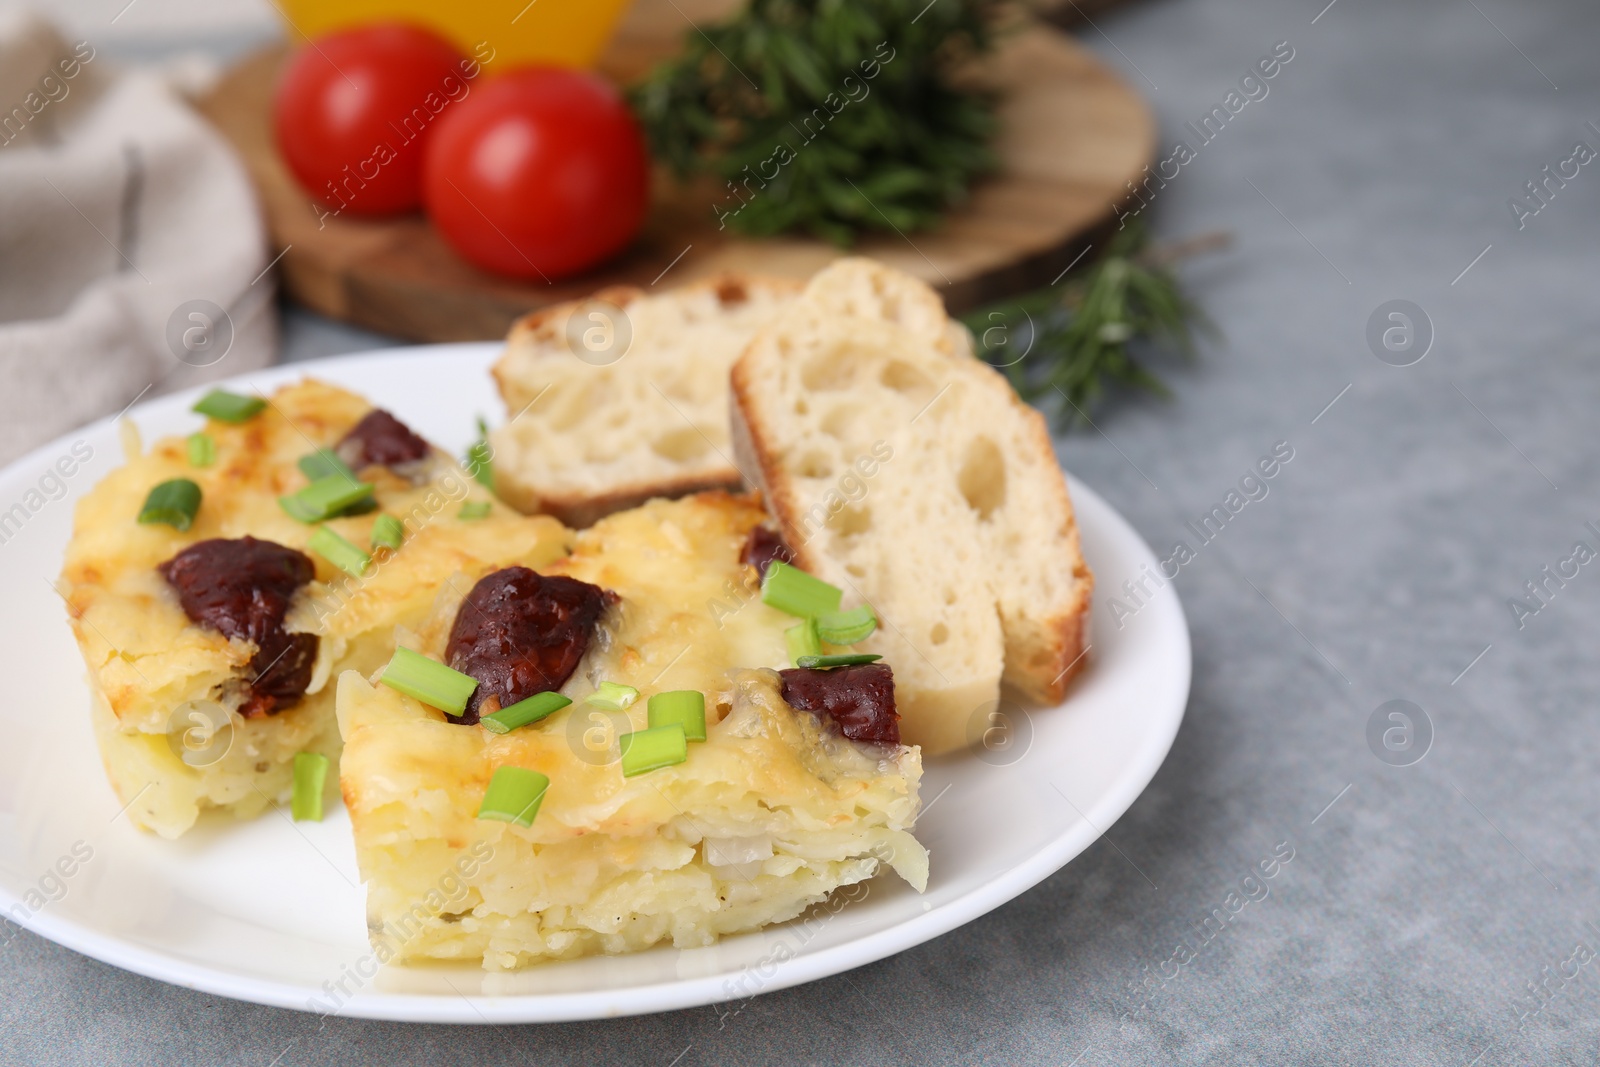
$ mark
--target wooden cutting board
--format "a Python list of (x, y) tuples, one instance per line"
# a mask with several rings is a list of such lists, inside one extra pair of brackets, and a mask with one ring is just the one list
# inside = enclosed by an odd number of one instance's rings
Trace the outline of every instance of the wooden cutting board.
[[(518, 282), (487, 274), (458, 259), (420, 214), (381, 222), (331, 218), (320, 226), (310, 198), (292, 179), (273, 147), (268, 110), (277, 75), (289, 51), (278, 46), (249, 56), (229, 71), (199, 107), (240, 152), (260, 195), (284, 287), (293, 298), (321, 313), (385, 333), (429, 342), (502, 338), (514, 319), (530, 310), (616, 284), (672, 286), (730, 269), (804, 278), (844, 252), (832, 245), (808, 238), (742, 239), (718, 231), (709, 205), (721, 199), (658, 177), (647, 227), (629, 251), (600, 269), (552, 284)], [(1037, 23), (1006, 38), (987, 75), (1001, 91), (1000, 173), (976, 186), (968, 202), (950, 214), (937, 230), (866, 238), (853, 249), (919, 276), (939, 289), (953, 312), (963, 310), (1029, 286), (1047, 283), (1083, 249), (1074, 238), (1105, 221), (1153, 156), (1156, 126), (1142, 98), (1088, 50), (1061, 32)], [(676, 48), (686, 27), (682, 0), (639, 0), (618, 32), (600, 70), (625, 82)]]

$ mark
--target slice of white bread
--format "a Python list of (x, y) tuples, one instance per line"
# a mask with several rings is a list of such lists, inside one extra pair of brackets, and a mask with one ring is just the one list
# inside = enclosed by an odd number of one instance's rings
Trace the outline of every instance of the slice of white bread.
[(895, 672), (904, 737), (931, 754), (975, 743), (990, 729), (1002, 679), (1034, 702), (1056, 703), (1082, 661), (1093, 578), (1081, 554), (1073, 510), (1045, 421), (999, 374), (971, 355), (970, 334), (947, 317), (939, 297), (923, 282), (863, 258), (846, 258), (817, 273), (798, 301), (758, 334), (732, 370), (732, 432), (741, 467), (759, 483), (800, 567), (846, 590), (845, 605), (872, 603), (881, 628), (857, 650), (882, 653)]
[(508, 423), (491, 434), (496, 493), (525, 513), (546, 512), (575, 527), (587, 526), (608, 514), (659, 496), (674, 497), (705, 489), (738, 486), (742, 480), (733, 460), (726, 415), (728, 370), (755, 332), (795, 299), (799, 283), (729, 274), (653, 296), (631, 287), (610, 288), (584, 300), (543, 309), (518, 320), (509, 334), (506, 351), (491, 370), (507, 408)]

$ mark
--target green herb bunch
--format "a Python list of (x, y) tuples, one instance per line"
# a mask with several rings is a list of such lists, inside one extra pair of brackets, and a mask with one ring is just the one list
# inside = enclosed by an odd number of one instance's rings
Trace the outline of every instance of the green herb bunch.
[(748, 8), (728, 21), (687, 32), (684, 53), (658, 67), (629, 93), (655, 154), (683, 177), (708, 174), (726, 184), (713, 210), (723, 226), (751, 236), (803, 231), (844, 246), (867, 230), (919, 230), (933, 225), (997, 159), (989, 146), (996, 127), (993, 97), (961, 81), (960, 68), (992, 47), (997, 0), (750, 0)]
[(1161, 343), (1187, 356), (1193, 353), (1192, 323), (1208, 326), (1200, 310), (1184, 294), (1169, 265), (1176, 260), (1226, 244), (1226, 234), (1209, 234), (1165, 248), (1150, 248), (1143, 225), (1137, 222), (1118, 232), (1100, 258), (1072, 273), (1063, 282), (974, 312), (964, 320), (975, 336), (979, 357), (1004, 370), (1021, 395), (1030, 401), (1051, 400), (1062, 429), (1084, 419), (1112, 381), (1167, 395), (1167, 387), (1135, 358), (1131, 347)]

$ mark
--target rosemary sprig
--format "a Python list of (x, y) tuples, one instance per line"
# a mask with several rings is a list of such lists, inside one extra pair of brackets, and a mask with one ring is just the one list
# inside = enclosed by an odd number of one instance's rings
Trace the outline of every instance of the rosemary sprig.
[(1101, 258), (1071, 273), (1063, 284), (1035, 291), (974, 312), (964, 319), (976, 337), (978, 355), (1005, 372), (1021, 395), (1031, 401), (1051, 398), (1057, 424), (1065, 429), (1084, 419), (1112, 381), (1166, 395), (1169, 390), (1130, 352), (1130, 346), (1161, 343), (1189, 357), (1193, 352), (1193, 327), (1210, 328), (1201, 310), (1185, 296), (1169, 265), (1177, 260), (1224, 245), (1227, 234), (1209, 234), (1165, 248), (1150, 248), (1143, 224), (1135, 223), (1118, 232)]
[(997, 164), (989, 145), (996, 126), (991, 97), (962, 82), (957, 70), (993, 45), (996, 0), (751, 0), (746, 10), (725, 22), (688, 31), (683, 54), (658, 67), (629, 93), (655, 153), (682, 177), (708, 173), (726, 184), (713, 210), (722, 225), (752, 236), (802, 231), (845, 246), (863, 231), (928, 228), (965, 195), (971, 181)]

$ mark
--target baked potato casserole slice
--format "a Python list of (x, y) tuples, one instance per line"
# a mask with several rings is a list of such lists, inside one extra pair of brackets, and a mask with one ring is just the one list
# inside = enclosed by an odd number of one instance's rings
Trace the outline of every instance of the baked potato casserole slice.
[[(919, 807), (920, 752), (898, 744), (890, 669), (790, 670), (784, 632), (795, 620), (764, 604), (749, 551), (764, 516), (757, 498), (712, 492), (614, 514), (578, 534), (572, 555), (539, 568), (478, 569), (443, 583), (437, 609), (421, 627), (400, 637), (402, 647), (469, 675), (458, 711), (442, 710), (395, 688), (403, 651), (376, 682), (352, 669), (338, 679), (338, 715), (345, 742), (340, 784), (352, 822), (375, 952), (382, 961), (479, 960), (491, 971), (590, 954), (636, 951), (665, 941), (687, 948), (795, 917), (836, 890), (891, 868), (920, 892), (927, 883), (927, 854), (910, 833)], [(658, 726), (658, 715), (686, 694), (703, 698), (703, 719)], [(677, 755), (642, 764), (643, 736), (662, 732), (676, 738)], [(504, 781), (542, 782), (538, 794), (492, 810)], [(530, 723), (517, 711), (541, 700), (547, 707)]]
[[(94, 701), (93, 724), (110, 781), (135, 823), (170, 839), (187, 831), (204, 809), (220, 808), (246, 818), (290, 797), (295, 754), (309, 752), (336, 758), (340, 743), (333, 712), (334, 680), (343, 669), (376, 670), (391, 654), (395, 625), (415, 624), (428, 615), (441, 580), (464, 569), (520, 560), (537, 566), (567, 554), (571, 534), (552, 518), (525, 518), (497, 503), (456, 464), (389, 415), (349, 391), (308, 379), (265, 398), (236, 397), (193, 438), (163, 438), (147, 450), (130, 440), (128, 461), (80, 500), (59, 586), (87, 667)], [(155, 487), (174, 482), (192, 483), (190, 512), (149, 522)], [(306, 494), (334, 469), (352, 486), (370, 486), (355, 502), (332, 508)]]

